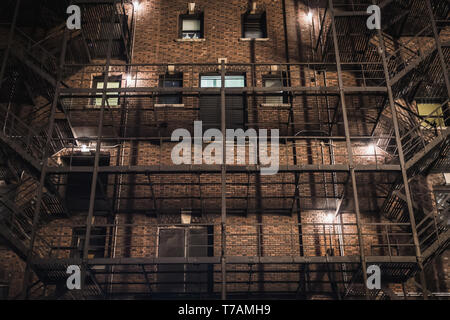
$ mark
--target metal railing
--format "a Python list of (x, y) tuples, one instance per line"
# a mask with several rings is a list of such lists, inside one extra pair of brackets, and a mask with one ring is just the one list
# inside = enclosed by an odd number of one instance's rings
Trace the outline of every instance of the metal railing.
[(442, 136), (447, 128), (446, 124), (449, 122), (450, 118), (448, 111), (448, 100), (436, 108), (427, 116), (425, 116), (426, 121), (421, 121), (401, 137), (401, 141), (406, 160), (410, 159), (419, 152), (425, 150), (428, 144), (438, 137)]
[[(326, 256), (358, 256), (360, 252), (356, 223), (281, 223), (277, 224), (251, 223), (233, 224), (226, 224), (226, 256), (260, 256), (262, 247), (263, 256), (272, 257), (290, 257), (301, 256), (300, 251), (305, 257)], [(146, 223), (128, 224), (107, 224), (97, 223), (92, 226), (97, 231), (91, 235), (89, 249), (90, 258), (108, 258), (167, 257), (159, 246), (159, 237), (162, 230), (179, 230), (182, 235), (180, 245), (184, 253), (179, 257), (197, 257), (220, 256), (221, 248), (221, 232), (220, 225), (215, 223), (208, 224), (194, 223), (189, 225), (175, 224)], [(367, 256), (414, 256), (412, 233), (404, 228), (409, 228), (409, 223), (363, 223), (362, 228), (362, 236), (365, 244), (364, 251)], [(72, 230), (77, 229), (85, 230), (85, 225), (76, 225), (68, 223), (40, 228), (39, 235), (49, 244), (51, 249), (47, 253), (47, 257), (60, 259), (79, 258), (83, 250), (83, 242)], [(38, 245), (37, 249), (42, 250), (50, 248), (46, 246), (40, 249)], [(190, 232), (193, 230), (203, 230), (203, 232)]]
[(27, 125), (24, 121), (17, 116), (10, 110), (3, 105), (0, 105), (0, 115), (1, 135), (12, 143), (15, 147), (20, 148), (21, 151), (31, 156), (35, 159), (39, 161), (43, 158), (43, 154), (46, 143), (46, 138)]
[[(163, 76), (171, 73), (183, 75), (183, 87), (187, 92), (189, 88), (203, 88), (200, 79), (202, 75), (214, 73), (220, 74), (221, 65), (217, 63), (183, 64), (176, 64), (149, 64), (111, 65), (109, 70), (105, 70), (105, 65), (95, 64), (86, 65), (72, 64), (65, 65), (63, 71), (63, 77), (70, 88), (77, 88), (71, 91), (77, 92), (81, 89), (90, 89), (89, 93), (94, 95), (102, 91), (101, 89), (93, 88), (93, 78), (105, 76), (106, 71), (112, 77), (121, 78), (119, 90), (108, 89), (109, 92), (125, 92), (127, 88), (146, 88), (146, 91), (153, 92), (162, 91), (160, 83)], [(245, 75), (244, 83), (226, 85), (229, 90), (236, 92), (247, 92), (252, 93), (255, 88), (270, 92), (283, 91), (279, 87), (290, 88), (319, 88), (330, 87), (337, 88), (338, 80), (335, 63), (268, 63), (262, 64), (240, 63), (226, 63), (226, 75)], [(353, 87), (371, 87), (376, 86), (384, 81), (384, 72), (380, 62), (349, 62), (342, 64), (343, 72), (348, 75), (344, 79), (344, 86)], [(270, 87), (264, 85), (267, 78), (281, 80), (282, 85)], [(175, 92), (184, 91), (180, 88), (164, 89)], [(69, 88), (62, 93), (71, 93)], [(215, 91), (210, 86), (208, 91)]]

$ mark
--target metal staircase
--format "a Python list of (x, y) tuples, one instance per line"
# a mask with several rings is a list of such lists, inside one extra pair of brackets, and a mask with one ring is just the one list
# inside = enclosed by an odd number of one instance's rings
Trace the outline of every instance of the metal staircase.
[[(449, 120), (439, 112), (448, 101), (436, 108), (426, 119), (441, 119), (433, 126), (423, 120), (403, 134), (401, 139), (404, 150), (407, 171), (411, 181), (420, 174), (431, 170), (441, 157), (448, 157), (450, 149), (450, 128), (445, 127), (443, 124)], [(438, 213), (436, 209), (430, 210), (418, 205), (414, 200), (414, 193), (412, 193), (413, 204), (417, 230), (421, 249), (426, 260), (441, 250), (445, 249), (449, 243), (449, 235), (447, 222), (438, 218)], [(405, 193), (402, 179), (398, 178), (396, 183), (392, 185), (387, 197), (381, 209), (384, 215), (392, 221), (399, 222), (408, 222), (409, 218)], [(424, 193), (428, 192), (425, 187), (424, 191), (418, 193)]]

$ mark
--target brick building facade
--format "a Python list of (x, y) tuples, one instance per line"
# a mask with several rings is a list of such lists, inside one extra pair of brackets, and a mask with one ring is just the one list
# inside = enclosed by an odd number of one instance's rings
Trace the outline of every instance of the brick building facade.
[[(13, 27), (1, 29), (5, 81), (1, 88), (2, 205), (0, 280), (8, 290), (4, 298), (90, 298), (94, 299), (139, 298), (213, 298), (394, 299), (402, 296), (440, 298), (448, 295), (448, 193), (444, 173), (449, 171), (448, 107), (449, 7), (445, 0), (425, 1), (379, 1), (385, 21), (381, 31), (366, 29), (366, 8), (372, 1), (229, 0), (225, 1), (140, 0), (99, 3), (81, 0), (82, 30), (66, 31), (64, 8), (53, 8), (55, 24), (25, 23), (28, 11), (21, 11), (14, 20), (15, 5), (8, 3)], [(224, 105), (226, 128), (279, 130), (279, 172), (274, 175), (261, 175), (261, 163), (237, 163), (237, 150), (227, 149), (227, 165), (199, 163), (174, 165), (172, 131), (182, 128), (194, 136), (194, 121), (203, 121), (204, 129), (221, 128), (221, 112)], [(66, 290), (67, 265), (80, 265), (84, 275), (82, 290)], [(382, 289), (369, 290), (364, 285), (369, 264), (381, 267)], [(423, 294), (415, 282), (429, 289)], [(212, 141), (202, 141), (205, 149)]]

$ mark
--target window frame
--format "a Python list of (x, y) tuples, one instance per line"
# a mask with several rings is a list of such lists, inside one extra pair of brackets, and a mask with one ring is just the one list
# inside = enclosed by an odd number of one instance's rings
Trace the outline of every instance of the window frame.
[[(78, 206), (81, 202), (88, 206), (83, 208), (68, 206), (70, 210), (78, 213), (87, 211), (90, 199), (92, 176), (93, 173), (85, 172), (72, 172), (66, 175), (64, 188), (62, 191), (65, 199), (73, 197), (67, 195), (69, 194), (73, 194), (74, 185), (74, 181), (86, 179), (87, 185), (85, 190), (84, 190), (86, 198), (83, 198), (84, 194), (77, 193), (77, 197), (81, 200), (77, 202)], [(81, 152), (75, 152), (71, 154), (62, 157), (62, 161), (68, 165), (76, 167), (77, 166), (91, 166), (96, 156), (92, 153), (86, 155)], [(104, 201), (100, 187), (101, 182), (105, 188), (104, 192), (107, 194), (109, 175), (108, 173), (99, 173), (98, 176), (96, 188), (96, 195), (94, 201), (95, 206), (99, 205)], [(99, 166), (109, 166), (111, 162), (111, 154), (102, 152), (100, 155)], [(78, 161), (84, 162), (81, 165)], [(77, 185), (75, 184), (75, 190)]]
[[(91, 237), (103, 237), (102, 243), (100, 248), (92, 248), (90, 243), (88, 254), (88, 259), (105, 258), (106, 254), (108, 232), (107, 227), (100, 227), (92, 226), (91, 233), (90, 242), (94, 241), (99, 239), (94, 239)], [(78, 227), (72, 227), (72, 245), (73, 250), (70, 254), (71, 258), (78, 258), (83, 259), (84, 249), (84, 244), (80, 247), (79, 245), (80, 241), (85, 241), (86, 226), (80, 226)]]
[[(445, 120), (446, 120), (445, 111), (441, 103), (435, 102), (423, 102), (417, 101), (417, 114), (425, 120), (422, 121), (422, 125), (426, 123), (429, 127), (431, 123), (437, 128), (443, 128), (447, 127)], [(431, 111), (430, 113), (425, 114), (421, 112), (421, 106), (423, 106), (426, 105), (432, 106)], [(436, 110), (439, 106), (441, 111), (437, 113), (437, 115), (430, 117), (427, 116), (434, 110)]]
[[(261, 13), (253, 13), (253, 14), (249, 12), (244, 13), (241, 17), (241, 35), (243, 39), (267, 39), (268, 37), (268, 31), (267, 16), (265, 11)], [(259, 19), (259, 23), (261, 28), (262, 37), (247, 37), (246, 34), (246, 24), (249, 18), (250, 17), (256, 17)]]
[[(160, 256), (160, 235), (161, 230), (171, 230), (175, 229), (179, 230), (183, 230), (184, 236), (184, 243), (183, 258), (189, 258), (189, 231), (193, 229), (197, 229), (206, 228), (207, 242), (207, 257), (214, 257), (214, 225), (168, 225), (163, 227), (159, 226), (157, 227), (156, 244), (156, 250), (155, 254), (158, 259)], [(207, 276), (207, 291), (211, 293), (214, 289), (213, 269), (213, 265), (208, 265), (208, 268), (206, 272)], [(184, 279), (183, 292), (187, 292), (186, 283), (186, 278), (188, 273), (186, 268), (186, 264), (184, 264)]]
[[(266, 84), (267, 80), (281, 80), (282, 82), (282, 86), (287, 88), (288, 84), (288, 80), (287, 75), (285, 72), (278, 72), (276, 73), (263, 75), (262, 79), (262, 83), (264, 88), (267, 88)], [(289, 93), (285, 91), (281, 91), (279, 96), (270, 96), (273, 97), (278, 97), (282, 98), (282, 102), (278, 104), (281, 104), (279, 105), (289, 104)], [(268, 95), (264, 96), (264, 104), (272, 104), (267, 101), (267, 96)]]
[[(242, 100), (242, 106), (243, 112), (242, 119), (242, 123), (236, 123), (231, 120), (231, 123), (227, 123), (227, 129), (235, 128), (233, 129), (242, 128), (247, 129), (246, 122), (248, 119), (247, 97), (247, 93), (243, 92), (242, 94), (229, 95), (232, 96), (239, 96)], [(245, 88), (247, 85), (247, 74), (244, 72), (235, 71), (237, 72), (227, 72), (225, 79), (225, 88), (227, 83), (227, 77), (231, 77), (235, 76), (242, 77), (244, 81), (243, 86), (233, 87), (227, 87), (230, 88)], [(220, 88), (220, 86), (212, 87), (206, 87), (202, 86), (202, 78), (210, 76), (216, 77), (220, 77), (220, 73), (216, 72), (207, 72), (199, 74), (199, 88)], [(210, 126), (204, 123), (203, 124), (204, 128), (216, 128), (216, 126)], [(207, 96), (215, 96), (220, 97), (220, 93), (216, 95), (204, 95)], [(218, 110), (220, 113), (220, 105), (217, 105)], [(217, 120), (220, 125), (220, 115)], [(201, 94), (199, 101), (201, 104), (201, 98), (203, 97)], [(226, 108), (228, 112), (233, 109)], [(231, 119), (228, 115), (226, 119)]]
[[(104, 83), (104, 75), (100, 75), (102, 76), (94, 76), (92, 80), (92, 88), (96, 90), (103, 90), (103, 87), (102, 89), (98, 88), (98, 84), (100, 83)], [(122, 86), (122, 75), (118, 75), (116, 76), (109, 76), (107, 84), (107, 88), (110, 83), (118, 83), (119, 85), (117, 89), (120, 89)], [(118, 104), (110, 105), (109, 103), (105, 103), (105, 107), (119, 107), (121, 103), (120, 93), (118, 91), (117, 94), (117, 98), (116, 97), (107, 97), (107, 102), (111, 99), (117, 99), (117, 103)], [(91, 105), (95, 108), (101, 108), (101, 100), (100, 101), (100, 105), (97, 104), (97, 99), (102, 99), (102, 98), (97, 97), (93, 97), (92, 100)], [(108, 92), (107, 95), (108, 96)]]
[[(172, 94), (170, 92), (168, 93), (160, 93), (158, 97), (158, 103), (156, 104), (165, 105), (182, 105), (183, 103), (183, 96), (182, 92), (176, 92)], [(182, 71), (178, 73), (171, 74), (167, 73), (159, 75), (158, 86), (161, 88), (166, 88), (164, 82), (171, 79), (174, 81), (180, 81), (182, 86), (178, 87), (172, 87), (175, 88), (183, 88), (184, 84), (184, 80)], [(169, 98), (172, 97), (177, 97), (179, 102), (175, 103), (168, 103), (164, 101), (163, 101), (165, 97)]]
[[(202, 13), (197, 13), (193, 14), (183, 14), (179, 15), (179, 23), (178, 38), (182, 40), (194, 40), (205, 39), (205, 34), (204, 29), (205, 31), (204, 22), (204, 14)], [(184, 38), (183, 35), (184, 32), (199, 32), (195, 30), (186, 30), (188, 31), (183, 30), (183, 21), (185, 20), (199, 20), (200, 22), (200, 28), (199, 33), (200, 31), (200, 37), (198, 38)]]

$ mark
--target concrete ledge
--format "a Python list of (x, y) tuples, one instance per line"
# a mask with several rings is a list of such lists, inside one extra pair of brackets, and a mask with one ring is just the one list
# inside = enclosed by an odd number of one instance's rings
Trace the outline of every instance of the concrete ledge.
[(175, 39), (175, 42), (205, 42), (206, 40), (205, 38), (202, 38), (198, 39)]
[(154, 107), (157, 108), (165, 108), (163, 107), (170, 108), (180, 108), (184, 107), (184, 104), (155, 104)]
[(249, 42), (254, 40), (255, 41), (261, 42), (265, 42), (270, 40), (270, 38), (240, 38), (239, 41), (244, 42)]
[(260, 106), (264, 108), (290, 108), (291, 106), (291, 104), (287, 103), (274, 104), (266, 103), (262, 103)]

